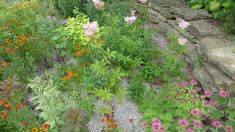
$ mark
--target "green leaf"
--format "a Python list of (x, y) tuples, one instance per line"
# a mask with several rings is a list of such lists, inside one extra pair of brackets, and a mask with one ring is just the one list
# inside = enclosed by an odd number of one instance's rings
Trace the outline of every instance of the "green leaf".
[(220, 2), (216, 1), (213, 1), (209, 3), (209, 9), (210, 11), (214, 11), (218, 10), (221, 6)]
[(194, 10), (195, 9), (199, 9), (203, 7), (203, 5), (201, 4), (196, 4), (194, 5), (190, 8)]

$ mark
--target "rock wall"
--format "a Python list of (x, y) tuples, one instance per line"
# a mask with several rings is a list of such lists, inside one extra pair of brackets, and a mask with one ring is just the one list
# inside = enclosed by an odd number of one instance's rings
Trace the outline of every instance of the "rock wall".
[[(168, 32), (172, 32), (178, 36), (186, 38), (189, 40), (188, 45), (190, 53), (187, 57), (186, 61), (193, 67), (193, 77), (201, 82), (201, 83), (204, 88), (213, 90), (215, 92), (221, 88), (225, 88), (231, 92), (235, 92), (235, 55), (232, 50), (235, 48), (235, 44), (233, 44), (222, 30), (220, 30), (218, 26), (215, 26), (214, 21), (211, 16), (207, 11), (201, 9), (199, 10), (193, 10), (189, 9), (186, 5), (185, 0), (149, 0), (148, 5), (149, 17), (147, 26), (153, 29), (160, 31), (160, 33), (164, 35)], [(181, 18), (187, 21), (191, 24), (187, 31), (188, 32), (182, 32), (178, 27), (178, 18)], [(161, 43), (163, 38), (159, 38), (159, 34), (156, 34), (153, 40), (157, 43)]]

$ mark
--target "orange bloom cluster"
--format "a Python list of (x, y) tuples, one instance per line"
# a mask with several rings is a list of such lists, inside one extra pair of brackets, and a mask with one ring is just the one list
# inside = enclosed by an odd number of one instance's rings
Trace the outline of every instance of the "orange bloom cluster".
[(22, 126), (26, 127), (30, 124), (29, 123), (28, 121), (24, 121), (20, 124), (22, 124)]
[(15, 43), (11, 40), (7, 39), (5, 40), (6, 46), (5, 46), (2, 44), (0, 44), (1, 48), (2, 46), (4, 50), (3, 49), (2, 54), (7, 54), (5, 53), (9, 52), (14, 54), (19, 47), (24, 45), (29, 39), (30, 38), (24, 35), (19, 35), (21, 36), (17, 36), (15, 40), (17, 43), (18, 44), (14, 46), (13, 44)]
[(106, 128), (107, 131), (111, 129), (113, 129), (117, 128), (117, 124), (110, 118), (110, 115), (106, 114), (105, 116), (101, 121), (102, 125), (103, 124), (107, 123), (108, 127), (109, 128)]
[(87, 48), (81, 48), (81, 47), (78, 43), (75, 47), (75, 50), (77, 50), (75, 54), (74, 52), (74, 56), (77, 57), (83, 55), (84, 53), (88, 53)]
[[(49, 124), (43, 124), (41, 128), (41, 132), (48, 132), (49, 128)], [(37, 128), (35, 126), (32, 130), (32, 132), (38, 132), (40, 130)]]
[(21, 46), (23, 46), (29, 39), (30, 38), (23, 35), (18, 36), (16, 38), (16, 42)]
[(5, 69), (6, 67), (10, 66), (10, 63), (5, 61), (2, 61), (0, 64), (1, 64), (1, 68)]
[(0, 102), (0, 106), (4, 106), (6, 110), (7, 111), (1, 112), (0, 113), (0, 117), (6, 120), (8, 117), (8, 112), (11, 110), (12, 106), (6, 99), (1, 99)]
[(67, 74), (64, 78), (63, 76), (63, 80), (68, 80), (72, 78), (73, 77), (77, 76), (78, 74), (79, 73), (74, 73), (69, 70), (66, 71)]

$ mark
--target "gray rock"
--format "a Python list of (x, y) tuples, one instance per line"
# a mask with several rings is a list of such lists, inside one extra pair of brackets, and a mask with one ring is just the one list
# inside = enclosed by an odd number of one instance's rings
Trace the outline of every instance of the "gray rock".
[(225, 34), (219, 30), (219, 29), (214, 26), (213, 26), (204, 20), (194, 20), (196, 21), (191, 21), (190, 24), (191, 24), (189, 28), (188, 29), (189, 33), (193, 35), (194, 36), (199, 39), (203, 37), (212, 36), (217, 36)]
[(211, 18), (211, 15), (206, 11), (202, 9), (196, 10), (192, 10), (186, 7), (187, 8), (183, 7), (172, 7), (171, 12), (176, 15), (186, 20), (194, 20), (203, 19), (207, 18), (205, 19)]
[(232, 45), (232, 42), (228, 40), (226, 40), (222, 38), (207, 37), (202, 39), (201, 38), (200, 44), (202, 48), (204, 53), (207, 57), (208, 61), (212, 62), (214, 64), (222, 71), (229, 76), (234, 80), (235, 80), (235, 55), (232, 51), (235, 47), (235, 45)]

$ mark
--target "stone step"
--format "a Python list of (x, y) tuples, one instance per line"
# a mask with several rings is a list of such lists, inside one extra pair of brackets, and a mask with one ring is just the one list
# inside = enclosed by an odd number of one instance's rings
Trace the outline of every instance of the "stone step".
[(218, 38), (219, 37), (207, 37), (200, 40), (199, 44), (209, 63), (213, 63), (215, 65), (224, 73), (230, 77), (234, 80), (235, 80), (235, 53), (233, 53), (233, 49), (235, 48), (235, 45), (232, 44), (232, 42), (222, 37)]

